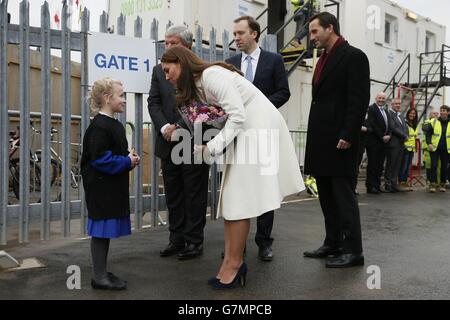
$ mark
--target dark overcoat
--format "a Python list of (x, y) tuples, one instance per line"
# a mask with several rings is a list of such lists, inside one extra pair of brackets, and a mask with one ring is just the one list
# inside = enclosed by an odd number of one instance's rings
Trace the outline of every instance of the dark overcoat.
[[(313, 176), (356, 176), (357, 171), (358, 148), (361, 128), (370, 98), (370, 75), (368, 57), (360, 50), (351, 46), (345, 41), (329, 57), (322, 72), (319, 82), (312, 87), (312, 102), (309, 116), (306, 151), (304, 172)], [(351, 148), (346, 150), (338, 150), (337, 146), (340, 139), (351, 143)]]

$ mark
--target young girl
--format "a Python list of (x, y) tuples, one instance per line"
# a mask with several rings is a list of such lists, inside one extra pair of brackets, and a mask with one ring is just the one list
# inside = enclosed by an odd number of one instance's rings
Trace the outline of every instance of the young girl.
[(114, 118), (114, 114), (124, 112), (125, 102), (125, 97), (122, 85), (119, 81), (108, 78), (95, 81), (90, 94), (90, 101), (91, 109), (97, 114), (94, 118), (86, 131), (83, 141), (83, 149), (81, 163), (81, 172), (85, 191), (88, 214), (88, 233), (91, 237), (91, 250), (93, 265), (93, 278), (91, 282), (93, 289), (125, 290), (127, 283), (106, 270), (107, 261), (110, 239), (131, 234), (129, 199), (129, 171), (139, 164), (140, 158), (134, 151), (128, 152), (128, 146), (124, 126)]

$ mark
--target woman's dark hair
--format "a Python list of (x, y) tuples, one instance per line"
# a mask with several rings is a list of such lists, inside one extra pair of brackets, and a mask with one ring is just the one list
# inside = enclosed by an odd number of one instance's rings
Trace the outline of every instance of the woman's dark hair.
[(247, 21), (249, 27), (252, 33), (254, 31), (258, 32), (256, 37), (255, 40), (258, 44), (261, 33), (261, 29), (260, 25), (255, 18), (254, 18), (250, 16), (242, 16), (234, 20), (234, 23), (237, 23), (244, 20)]
[(161, 59), (161, 63), (171, 63), (180, 64), (181, 70), (180, 76), (177, 82), (177, 87), (176, 102), (177, 106), (188, 104), (195, 100), (199, 100), (199, 94), (195, 82), (200, 79), (204, 70), (211, 66), (217, 65), (234, 72), (237, 72), (242, 75), (242, 72), (232, 65), (223, 62), (207, 63), (199, 58), (190, 50), (182, 46), (176, 46), (167, 50), (163, 55)]
[(336, 17), (330, 13), (328, 12), (320, 12), (310, 18), (309, 22), (310, 24), (313, 20), (317, 19), (319, 20), (319, 24), (322, 28), (327, 29), (331, 24), (333, 27), (334, 32), (337, 36), (341, 36), (340, 31), (340, 26), (338, 21)]
[[(415, 129), (416, 129), (418, 122), (418, 118), (417, 111), (414, 109), (409, 109), (406, 114), (406, 119), (407, 123)], [(412, 122), (409, 120), (409, 116), (411, 112), (415, 112), (415, 116), (416, 115)]]

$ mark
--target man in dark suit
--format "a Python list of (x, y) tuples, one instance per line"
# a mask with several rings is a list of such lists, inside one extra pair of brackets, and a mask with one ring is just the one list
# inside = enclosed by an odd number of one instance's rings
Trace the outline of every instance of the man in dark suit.
[(367, 120), (372, 132), (368, 133), (367, 146), (367, 152), (368, 160), (366, 184), (367, 193), (372, 194), (379, 194), (382, 192), (380, 187), (381, 183), (381, 177), (383, 172), (383, 168), (386, 157), (388, 144), (391, 138), (391, 130), (389, 126), (389, 119), (385, 103), (386, 96), (382, 91), (376, 95), (376, 101), (373, 105), (369, 106)]
[[(261, 29), (259, 24), (253, 17), (247, 16), (242, 16), (235, 20), (233, 29), (236, 45), (242, 53), (234, 56), (226, 60), (226, 62), (232, 64), (242, 71), (247, 79), (253, 83), (272, 103), (277, 109), (282, 106), (290, 99), (290, 93), (288, 81), (283, 61), (281, 56), (261, 49), (258, 45)], [(273, 257), (272, 247), (273, 239), (271, 236), (274, 218), (274, 211), (270, 211), (262, 215), (257, 218), (257, 230), (255, 240), (259, 248), (258, 257), (264, 261), (272, 261)]]
[(385, 174), (385, 191), (393, 193), (402, 191), (406, 191), (399, 188), (398, 183), (398, 179), (401, 163), (403, 160), (403, 156), (405, 148), (404, 142), (408, 137), (409, 131), (406, 123), (400, 111), (401, 109), (401, 99), (393, 99), (391, 103), (392, 109), (388, 111), (389, 126), (392, 133), (391, 138), (388, 145), (387, 152)]
[[(175, 90), (171, 83), (167, 80), (160, 64), (153, 69), (151, 86), (148, 101), (148, 107), (152, 122), (157, 135), (156, 140), (155, 155), (161, 159), (161, 165), (164, 183), (166, 202), (169, 213), (169, 226), (170, 236), (168, 246), (160, 252), (160, 256), (164, 257), (178, 254), (178, 259), (183, 260), (197, 257), (203, 253), (204, 228), (206, 223), (206, 215), (208, 188), (209, 168), (208, 164), (197, 164), (187, 163), (175, 164), (172, 158), (172, 150), (177, 143), (172, 141), (173, 134), (177, 128), (186, 126), (176, 109), (175, 98)], [(166, 49), (179, 45), (191, 48), (192, 44), (192, 33), (184, 26), (173, 26), (166, 31), (165, 44)]]
[(361, 128), (370, 98), (370, 80), (369, 63), (366, 55), (360, 50), (349, 45), (340, 34), (340, 28), (336, 17), (325, 11), (312, 17), (309, 24), (310, 38), (317, 48), (324, 50), (317, 64), (313, 78), (312, 101), (309, 118), (305, 159), (305, 173), (314, 176), (317, 182), (320, 203), (325, 219), (326, 236), (323, 245), (317, 250), (304, 252), (304, 257), (317, 258), (330, 257), (325, 264), (329, 268), (340, 268), (364, 265), (359, 209), (354, 189), (354, 183), (357, 172), (358, 148)]

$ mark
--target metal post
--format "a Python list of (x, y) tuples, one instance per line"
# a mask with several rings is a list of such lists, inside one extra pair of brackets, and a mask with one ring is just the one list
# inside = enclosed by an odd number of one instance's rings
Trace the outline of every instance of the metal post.
[(65, 238), (70, 235), (70, 223), (71, 213), (70, 202), (71, 198), (70, 193), (70, 182), (71, 178), (70, 174), (71, 156), (71, 112), (72, 108), (71, 95), (71, 56), (70, 41), (71, 31), (67, 21), (69, 17), (67, 3), (64, 3), (62, 11), (62, 29), (61, 33), (62, 37), (62, 95), (61, 99), (62, 115), (62, 177), (61, 210), (62, 234)]
[(223, 41), (222, 39), (223, 45), (223, 57), (224, 61), (228, 59), (230, 57), (229, 40), (229, 32), (226, 30), (224, 30), (223, 35)]
[(197, 26), (195, 34), (195, 46), (194, 51), (200, 59), (204, 60), (203, 56), (202, 41), (202, 27), (198, 25)]
[(407, 57), (408, 63), (408, 69), (407, 76), (408, 82), (408, 86), (410, 86), (410, 70), (411, 64), (410, 55), (409, 53)]
[(29, 29), (29, 5), (28, 0), (23, 0), (20, 5), (20, 113), (20, 177), (19, 181), (20, 189), (19, 195), (20, 199), (19, 232), (19, 243), (28, 242), (29, 220), (29, 199), (30, 179), (29, 175), (30, 169), (30, 145), (29, 141), (30, 119), (30, 76)]
[[(142, 157), (143, 131), (143, 94), (138, 92), (135, 96), (135, 122), (134, 143), (134, 147), (137, 153)], [(134, 170), (135, 196), (134, 200), (135, 202), (135, 225), (137, 230), (142, 229), (143, 207), (142, 172), (142, 165), (138, 165)], [(138, 16), (135, 21), (134, 30), (134, 35), (137, 39), (142, 37), (142, 19)]]
[[(81, 47), (81, 112), (81, 137), (83, 137), (86, 130), (89, 124), (90, 120), (89, 116), (90, 114), (90, 107), (87, 102), (88, 86), (89, 81), (88, 76), (88, 44), (87, 46), (88, 38), (89, 27), (90, 17), (90, 13), (86, 7), (83, 13), (81, 24), (81, 32), (82, 36)], [(80, 231), (81, 235), (85, 235), (87, 232), (87, 209), (85, 197), (85, 191), (82, 183), (79, 184), (80, 192), (81, 207), (80, 210), (80, 225), (81, 229)]]
[(213, 26), (210, 32), (210, 43), (209, 58), (209, 62), (214, 62), (217, 60), (216, 45), (216, 31)]
[(7, 243), (6, 229), (7, 225), (7, 208), (8, 202), (9, 178), (9, 166), (8, 147), (8, 129), (9, 125), (8, 106), (8, 78), (7, 39), (8, 31), (7, 10), (8, 0), (1, 0), (0, 5), (0, 88), (0, 187), (2, 191), (0, 193), (0, 245), (6, 245)]
[(104, 11), (103, 11), (101, 16), (100, 17), (99, 25), (99, 29), (101, 33), (107, 33), (108, 25), (108, 14)]
[[(154, 227), (158, 226), (159, 204), (159, 173), (158, 160), (155, 155), (156, 141), (157, 134), (155, 128), (153, 124), (149, 128), (149, 133), (150, 153), (152, 161), (151, 162), (150, 174), (151, 178), (151, 222)], [(153, 40), (155, 40), (156, 55), (159, 57), (158, 35), (158, 20), (154, 19), (151, 26), (151, 30), (150, 35)]]
[(41, 137), (42, 149), (40, 165), (41, 165), (41, 227), (40, 234), (41, 240), (50, 240), (50, 208), (51, 180), (50, 141), (51, 119), (50, 120), (51, 108), (51, 76), (50, 72), (51, 68), (50, 54), (50, 19), (49, 6), (46, 1), (41, 8), (41, 38), (42, 42), (41, 49), (41, 81), (42, 85), (41, 108), (42, 112), (41, 117)]
[(444, 79), (444, 58), (445, 46), (443, 43), (440, 55), (440, 77), (439, 82), (442, 83), (443, 83)]
[[(118, 18), (117, 21), (117, 26), (118, 26), (117, 30), (117, 34), (120, 35), (125, 35), (126, 18), (125, 17), (122, 13)], [(125, 105), (123, 113), (119, 113), (118, 116), (118, 120), (122, 123), (125, 128), (126, 124), (126, 119), (127, 109), (126, 105)], [(126, 95), (125, 93), (126, 97), (128, 97), (127, 93)]]

